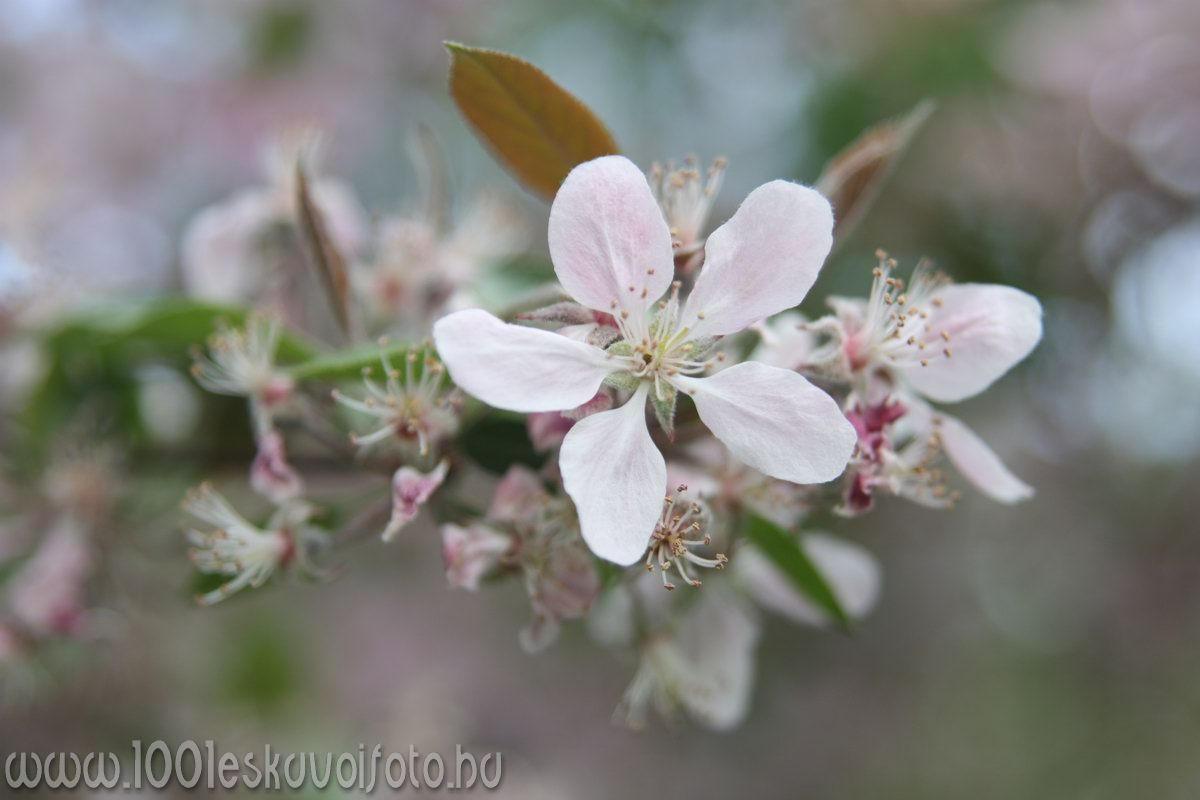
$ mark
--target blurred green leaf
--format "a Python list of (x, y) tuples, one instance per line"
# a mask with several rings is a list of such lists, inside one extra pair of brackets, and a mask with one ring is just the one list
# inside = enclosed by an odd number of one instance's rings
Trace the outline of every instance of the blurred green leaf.
[(514, 464), (521, 464), (537, 469), (546, 461), (546, 455), (535, 451), (528, 435), (524, 417), (516, 414), (496, 413), (482, 417), (464, 430), (459, 439), (460, 445), (466, 454), (490, 472), (501, 474)]
[(757, 515), (751, 515), (748, 519), (744, 530), (745, 536), (785, 574), (807, 598), (816, 604), (844, 629), (850, 629), (850, 620), (829, 583), (808, 556), (796, 536), (785, 531), (771, 522)]
[(575, 165), (595, 158), (620, 152), (610, 132), (588, 107), (532, 64), (507, 53), (446, 42), (445, 46), (451, 52), (450, 92), (458, 107), (479, 136), (518, 180), (528, 188), (546, 199), (552, 199), (562, 181)]
[(276, 70), (287, 68), (300, 61), (310, 44), (314, 28), (314, 22), (309, 9), (293, 3), (283, 4), (275, 3), (262, 11), (254, 21), (250, 34), (251, 55), (256, 66), (261, 69)]
[(381, 346), (377, 344), (357, 345), (342, 351), (324, 355), (296, 364), (289, 368), (289, 373), (295, 380), (339, 381), (361, 377), (364, 369), (380, 370), (382, 357), (386, 356), (394, 365), (402, 366), (411, 344), (388, 344)]
[[(120, 435), (136, 445), (141, 432), (137, 396), (137, 366), (152, 362), (187, 365), (192, 348), (203, 344), (221, 320), (230, 325), (243, 324), (248, 312), (244, 309), (175, 298), (150, 302), (99, 308), (71, 317), (39, 335), (39, 342), (46, 369), (14, 421), (19, 431), (17, 465), (27, 470), (41, 463), (52, 436), (87, 417), (88, 427)], [(281, 363), (313, 359), (314, 347), (291, 333), (281, 336), (277, 355)]]
[(300, 639), (290, 630), (281, 624), (276, 615), (269, 619), (261, 618), (239, 625), (225, 639), (226, 645), (220, 654), (221, 661), (219, 672), (222, 692), (234, 703), (252, 708), (263, 714), (275, 713), (283, 709), (287, 703), (299, 694), (307, 679), (302, 668), (305, 662)]

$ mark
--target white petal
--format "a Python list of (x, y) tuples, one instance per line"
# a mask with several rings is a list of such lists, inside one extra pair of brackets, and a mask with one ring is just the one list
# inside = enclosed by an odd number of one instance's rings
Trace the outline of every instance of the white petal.
[(552, 205), (549, 222), (549, 249), (557, 276), (567, 292), (584, 305), (605, 312), (613, 311), (613, 301), (639, 316), (665, 293), (674, 277), (671, 237), (662, 213), (641, 170), (629, 160), (619, 156), (606, 156), (576, 166), (562, 183)]
[(833, 217), (829, 202), (815, 190), (796, 184), (778, 180), (760, 186), (748, 195), (732, 218), (707, 237), (704, 266), (688, 299), (682, 321), (698, 335), (712, 336), (735, 333), (764, 318), (799, 304), (814, 282), (832, 244)]
[(439, 320), (433, 330), (436, 348), (455, 383), (461, 388), (494, 407), (521, 412), (550, 411), (574, 408), (593, 398), (610, 368), (602, 350), (547, 331), (505, 323), (485, 311), (472, 309), (454, 313)]
[[(880, 570), (878, 562), (868, 551), (856, 544), (821, 533), (808, 533), (803, 540), (803, 549), (825, 578), (847, 614), (853, 619), (862, 618), (875, 606), (880, 590)], [(799, 591), (792, 581), (755, 547), (743, 547), (737, 551), (730, 563), (744, 589), (761, 606), (801, 624), (824, 626), (832, 622), (828, 614)]]
[(675, 377), (672, 382), (691, 396), (703, 421), (740, 461), (772, 477), (803, 484), (829, 481), (841, 474), (851, 455), (856, 442), (855, 430), (831, 397), (796, 373), (754, 362), (744, 362), (706, 378)]
[(695, 719), (716, 730), (728, 730), (738, 725), (744, 718), (748, 709), (754, 679), (754, 651), (759, 635), (759, 624), (754, 615), (734, 597), (706, 586), (678, 630), (673, 644), (684, 657), (686, 666), (679, 665), (676, 688), (680, 694), (679, 699)]
[(1015, 503), (1031, 498), (1034, 494), (1034, 489), (1022, 481), (1006, 467), (995, 452), (976, 434), (957, 418), (938, 412), (933, 415), (933, 423), (939, 434), (944, 451), (949, 459), (966, 479), (987, 496), (1001, 503)]
[(643, 385), (623, 407), (587, 416), (568, 432), (561, 449), (560, 464), (564, 487), (576, 505), (585, 542), (597, 556), (621, 565), (631, 565), (644, 554), (663, 505), (666, 487), (666, 468), (664, 458), (651, 440), (645, 419), (646, 389)]
[[(1007, 286), (975, 284), (949, 285), (933, 294), (942, 305), (929, 307), (929, 318), (922, 323), (931, 338), (938, 337), (925, 366), (915, 363), (900, 370), (914, 389), (932, 399), (943, 402), (959, 401), (979, 393), (1028, 355), (1042, 336), (1042, 310), (1039, 302), (1029, 294)], [(948, 358), (941, 352), (943, 331), (950, 338), (944, 344), (951, 354)]]

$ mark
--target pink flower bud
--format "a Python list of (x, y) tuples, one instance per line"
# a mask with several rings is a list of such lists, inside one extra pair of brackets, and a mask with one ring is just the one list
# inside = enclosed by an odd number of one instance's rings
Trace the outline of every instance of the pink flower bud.
[(397, 470), (393, 478), (393, 513), (382, 535), (383, 541), (390, 541), (401, 529), (415, 518), (420, 508), (443, 482), (448, 470), (448, 462), (442, 460), (435, 469), (428, 473), (422, 473), (411, 467), (405, 466)]
[(76, 635), (82, 632), (85, 616), (83, 604), (83, 586), (93, 564), (83, 532), (73, 519), (64, 516), (47, 535), (34, 555), (12, 582), (10, 589), (10, 600), (13, 613), (22, 624), (36, 634)]
[(288, 464), (283, 438), (276, 430), (270, 430), (259, 439), (257, 455), (251, 466), (250, 480), (253, 490), (278, 506), (303, 494), (304, 488), (302, 477)]

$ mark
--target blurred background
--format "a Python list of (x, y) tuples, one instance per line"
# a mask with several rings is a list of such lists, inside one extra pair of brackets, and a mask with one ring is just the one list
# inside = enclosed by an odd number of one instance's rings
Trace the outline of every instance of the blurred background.
[[(1039, 296), (1046, 309), (1046, 336), (1032, 357), (990, 392), (958, 410), (1039, 493), (1030, 503), (1006, 508), (969, 493), (955, 512), (927, 511), (893, 499), (838, 530), (867, 544), (885, 566), (882, 602), (852, 637), (769, 626), (749, 720), (731, 736), (657, 726), (635, 735), (608, 722), (632, 671), (571, 630), (553, 650), (530, 658), (516, 644), (525, 604), (519, 590), (474, 596), (445, 587), (434, 531), (414, 531), (399, 548), (369, 547), (351, 557), (346, 578), (325, 586), (282, 586), (209, 610), (192, 605), (176, 507), (184, 487), (221, 467), (97, 446), (88, 463), (119, 464), (124, 515), (143, 524), (109, 532), (122, 550), (103, 570), (104, 639), (52, 654), (18, 685), (6, 673), (0, 749), (123, 749), (131, 739), (215, 739), (226, 748), (262, 745), (339, 751), (360, 742), (504, 751), (505, 793), (528, 798), (697, 796), (951, 798), (1193, 798), (1200, 795), (1200, 143), (1200, 3), (1188, 0), (806, 0), (798, 2), (470, 0), (336, 3), (293, 0), (0, 0), (0, 410), (0, 440), (10, 447), (41, 367), (25, 333), (108, 300), (181, 293), (180, 237), (197, 210), (263, 180), (262, 147), (283, 128), (302, 121), (325, 130), (324, 173), (348, 181), (371, 213), (412, 205), (419, 180), (403, 149), (407, 134), (424, 123), (443, 141), (458, 192), (499, 191), (542, 231), (547, 209), (496, 167), (447, 96), (445, 38), (511, 51), (536, 63), (591, 106), (638, 164), (692, 154), (730, 159), (715, 219), (725, 219), (748, 189), (777, 176), (813, 182), (824, 162), (865, 128), (932, 98), (937, 109), (861, 227), (827, 266), (812, 296), (864, 293), (877, 246), (909, 265), (926, 254), (958, 279), (1014, 284)], [(131, 375), (140, 408), (191, 408), (202, 401), (179, 373)], [(194, 411), (193, 423), (215, 435), (240, 405)]]

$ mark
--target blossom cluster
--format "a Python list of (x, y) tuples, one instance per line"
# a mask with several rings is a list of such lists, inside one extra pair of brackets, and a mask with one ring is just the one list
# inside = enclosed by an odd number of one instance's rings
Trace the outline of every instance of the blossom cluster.
[[(654, 711), (726, 730), (747, 714), (763, 613), (824, 629), (847, 624), (869, 613), (880, 592), (880, 566), (863, 546), (809, 526), (815, 511), (862, 515), (891, 495), (934, 508), (953, 507), (961, 480), (1002, 504), (1022, 501), (1034, 493), (977, 434), (941, 407), (976, 396), (1029, 354), (1041, 337), (1041, 308), (1033, 296), (1006, 286), (956, 283), (923, 261), (905, 281), (896, 262), (881, 251), (863, 270), (865, 298), (829, 297), (827, 315), (811, 319), (796, 311), (816, 282), (834, 244), (835, 208), (815, 188), (775, 179), (750, 192), (726, 221), (708, 231), (726, 164), (639, 167), (622, 156), (604, 156), (577, 165), (561, 183), (550, 209), (547, 239), (555, 283), (501, 307), (478, 288), (526, 245), (526, 230), (498, 202), (479, 203), (456, 225), (427, 210), (366, 225), (349, 190), (334, 181), (315, 182), (313, 198), (347, 267), (351, 324), (337, 337), (311, 322), (271, 276), (300, 240), (290, 171), (275, 169), (275, 186), (238, 196), (200, 214), (186, 240), (191, 290), (257, 309), (242, 324), (219, 328), (194, 366), (195, 381), (210, 391), (247, 398), (257, 451), (246, 480), (272, 511), (253, 524), (207, 483), (188, 496), (184, 509), (207, 525), (187, 532), (195, 567), (223, 581), (198, 599), (208, 605), (286, 572), (322, 576), (363, 527), (399, 547), (408, 536), (439, 534), (448, 586), (482, 595), (515, 581), (529, 598), (530, 617), (516, 638), (530, 654), (550, 646), (564, 623), (582, 619), (595, 641), (637, 665), (615, 717), (637, 727)], [(344, 529), (331, 530), (314, 496), (329, 495), (320, 476), (301, 475), (288, 456), (295, 448), (323, 448), (347, 470), (391, 475), (374, 505), (343, 509)], [(297, 329), (343, 352), (372, 352), (357, 383), (344, 374), (309, 374), (277, 363), (280, 338)], [(466, 440), (482, 419), (510, 420), (523, 417), (528, 446), (521, 457), (484, 469)], [(787, 557), (812, 567), (818, 585), (798, 581)], [(775, 532), (785, 554), (748, 532), (758, 526)]]

